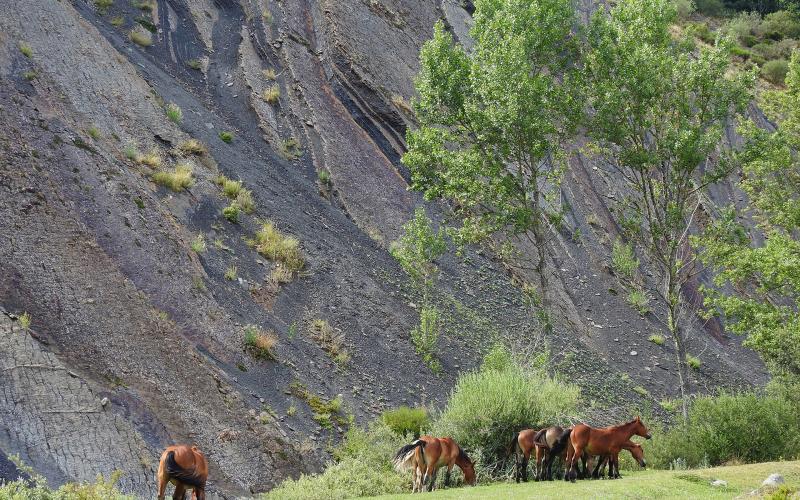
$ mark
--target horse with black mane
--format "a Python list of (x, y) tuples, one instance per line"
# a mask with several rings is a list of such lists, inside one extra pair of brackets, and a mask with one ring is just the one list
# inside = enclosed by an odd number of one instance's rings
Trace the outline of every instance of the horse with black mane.
[(449, 486), (452, 468), (455, 464), (463, 471), (465, 484), (475, 485), (476, 481), (474, 463), (454, 440), (448, 437), (442, 438), (427, 436), (423, 436), (407, 445), (403, 446), (396, 454), (394, 460), (395, 468), (401, 472), (412, 470), (413, 476), (412, 492), (422, 491), (427, 484), (427, 491), (433, 491), (437, 474), (439, 469), (446, 466), (445, 487)]
[(572, 446), (567, 452), (565, 480), (574, 482), (578, 476), (577, 469), (577, 463), (578, 457), (584, 458), (584, 453), (593, 456), (611, 456), (616, 457), (626, 442), (635, 434), (650, 440), (651, 434), (638, 416), (634, 420), (620, 425), (603, 428), (593, 428), (585, 424), (579, 424), (566, 431), (559, 440), (559, 445), (566, 445), (567, 440)]
[(158, 486), (158, 500), (164, 500), (166, 487), (169, 482), (175, 484), (175, 490), (172, 496), (173, 500), (183, 500), (187, 490), (193, 490), (192, 498), (196, 500), (206, 500), (205, 489), (208, 473), (208, 466), (205, 456), (194, 446), (190, 447), (186, 445), (168, 446), (161, 455), (157, 474)]

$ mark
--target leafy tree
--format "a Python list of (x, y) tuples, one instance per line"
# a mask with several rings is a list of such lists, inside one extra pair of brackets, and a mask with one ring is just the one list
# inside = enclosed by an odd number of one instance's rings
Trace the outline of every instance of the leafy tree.
[(623, 228), (637, 248), (648, 256), (657, 271), (661, 290), (657, 300), (675, 346), (678, 383), (686, 417), (686, 400), (690, 390), (686, 346), (689, 331), (682, 322), (680, 313), (684, 304), (680, 287), (697, 272), (696, 261), (688, 244), (688, 236), (705, 187), (726, 174), (730, 166), (716, 151), (723, 137), (725, 124), (733, 113), (741, 112), (749, 99), (747, 91), (753, 76), (729, 77), (730, 58), (727, 41), (721, 40), (713, 47), (694, 52), (687, 44), (675, 42), (668, 29), (675, 18), (675, 8), (669, 0), (622, 0), (609, 12), (599, 11), (591, 22), (585, 59), (588, 104), (594, 111), (589, 121), (588, 132), (607, 161), (607, 171), (625, 183), (627, 189), (618, 209)]
[(526, 239), (536, 247), (537, 255), (535, 269), (539, 276), (542, 299), (546, 300), (547, 281), (545, 265), (552, 224), (559, 222), (561, 215), (559, 186), (566, 166), (566, 159), (560, 144), (577, 115), (579, 99), (572, 83), (576, 45), (571, 31), (576, 21), (571, 0), (476, 0), (472, 33), (474, 44), (470, 50), (456, 43), (440, 21), (435, 25), (433, 38), (420, 50), (421, 69), (415, 83), (419, 98), (412, 103), (420, 126), (407, 134), (408, 151), (402, 159), (412, 172), (412, 187), (423, 192), (427, 199), (443, 198), (449, 201), (463, 224), (451, 231), (458, 243), (486, 241), (493, 236), (509, 236)]
[(800, 133), (800, 51), (795, 51), (790, 62), (786, 91), (768, 91), (762, 99), (762, 107), (778, 125), (774, 131), (761, 129), (749, 121), (741, 128), (747, 143), (740, 154), (743, 172), (740, 186), (749, 198), (748, 214), (758, 227), (749, 234), (739, 222), (736, 210), (732, 207), (723, 212), (723, 216), (710, 227), (702, 240), (704, 247), (702, 258), (717, 271), (715, 282), (721, 288), (708, 291), (706, 303), (727, 318), (729, 328), (734, 332), (747, 335), (746, 343), (760, 354), (774, 374), (800, 381), (800, 235)]

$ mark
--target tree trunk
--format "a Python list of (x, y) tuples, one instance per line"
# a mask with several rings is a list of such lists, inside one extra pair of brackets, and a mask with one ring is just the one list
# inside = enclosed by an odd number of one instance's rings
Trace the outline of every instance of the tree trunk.
[(678, 309), (679, 299), (677, 291), (673, 291), (668, 294), (669, 307), (668, 312), (668, 329), (673, 338), (676, 355), (676, 365), (681, 398), (682, 416), (685, 423), (688, 419), (688, 401), (690, 388), (689, 383), (689, 379), (688, 366), (686, 358), (686, 347), (682, 329), (679, 324), (678, 315)]

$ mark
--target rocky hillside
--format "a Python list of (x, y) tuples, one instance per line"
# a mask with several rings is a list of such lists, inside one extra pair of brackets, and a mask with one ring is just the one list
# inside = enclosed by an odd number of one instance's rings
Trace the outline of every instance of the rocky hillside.
[[(349, 421), (366, 422), (384, 409), (402, 404), (441, 405), (459, 372), (474, 367), (486, 347), (501, 339), (521, 349), (550, 347), (554, 368), (582, 385), (587, 406), (610, 409), (587, 413), (612, 420), (632, 404), (658, 409), (657, 400), (676, 394), (670, 341), (660, 346), (646, 340), (664, 325), (656, 315), (635, 313), (609, 264), (612, 244), (620, 232), (609, 209), (618, 188), (602, 179), (592, 164), (577, 157), (562, 189), (569, 216), (547, 267), (556, 285), (555, 333), (546, 339), (518, 282), (535, 276), (512, 276), (490, 252), (476, 248), (441, 258), (442, 277), (436, 297), (447, 319), (437, 353), (444, 371), (435, 375), (422, 363), (408, 337), (419, 313), (405, 275), (387, 249), (422, 198), (407, 189), (408, 173), (400, 163), (419, 50), (439, 18), (465, 43), (471, 16), (458, 0), (4, 0), (0, 6), (0, 304), (0, 478), (18, 475), (5, 456), (16, 454), (55, 484), (122, 469), (121, 489), (152, 498), (159, 450), (173, 442), (195, 442), (210, 458), (212, 490), (228, 497), (266, 490), (284, 478), (319, 469)], [(715, 323), (697, 321), (690, 351), (703, 361), (692, 384), (695, 390), (763, 383), (767, 374), (757, 358)], [(284, 258), (251, 239), (269, 221), (281, 243), (297, 239), (305, 265), (295, 273)], [(252, 192), (253, 211), (222, 215), (236, 187), (220, 184), (222, 175)], [(740, 197), (725, 185), (714, 193), (720, 203)], [(430, 216), (441, 221), (447, 207), (426, 203)], [(684, 291), (699, 302), (696, 286)]]

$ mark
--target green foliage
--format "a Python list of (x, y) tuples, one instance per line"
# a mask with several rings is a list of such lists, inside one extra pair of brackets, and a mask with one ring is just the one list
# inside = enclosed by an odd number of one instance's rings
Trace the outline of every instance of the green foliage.
[(238, 276), (238, 268), (234, 265), (230, 265), (226, 270), (224, 274), (224, 278), (227, 280), (232, 281), (236, 280)]
[(152, 176), (152, 180), (157, 184), (167, 187), (173, 191), (178, 192), (182, 191), (187, 188), (192, 186), (194, 182), (192, 168), (190, 164), (186, 163), (180, 163), (171, 171), (161, 171), (155, 172)]
[(616, 240), (613, 245), (612, 250), (612, 264), (613, 268), (618, 275), (629, 280), (634, 278), (640, 264), (639, 260), (635, 255), (631, 246), (620, 240)]
[(26, 42), (22, 41), (18, 42), (18, 47), (21, 53), (27, 58), (31, 58), (33, 55), (33, 49)]
[(418, 97), (412, 105), (420, 127), (407, 133), (408, 151), (401, 161), (411, 169), (413, 188), (423, 192), (427, 199), (443, 198), (451, 201), (463, 223), (451, 232), (458, 244), (476, 242), (501, 231), (506, 235), (532, 234), (541, 255), (537, 268), (543, 271), (545, 247), (550, 236), (547, 225), (561, 218), (560, 184), (567, 162), (560, 143), (572, 128), (581, 108), (582, 101), (574, 81), (576, 42), (571, 32), (577, 21), (571, 0), (497, 0), (476, 2), (471, 37), (475, 44), (469, 51), (457, 44), (442, 22), (435, 24), (433, 38), (424, 45), (420, 53), (420, 72), (415, 82)]
[(672, 0), (675, 7), (677, 17), (681, 20), (687, 20), (696, 9), (695, 3), (691, 0)]
[(114, 2), (114, 0), (94, 0), (94, 2), (93, 2), (95, 6), (99, 12), (104, 13), (109, 7), (113, 6)]
[(665, 468), (677, 460), (684, 461), (688, 467), (696, 467), (705, 463), (716, 465), (731, 461), (760, 462), (796, 457), (800, 448), (800, 418), (792, 401), (770, 395), (759, 395), (752, 393), (743, 393), (738, 395), (724, 394), (716, 397), (706, 396), (696, 398), (690, 408), (688, 423), (679, 424), (667, 431), (655, 432), (653, 439), (645, 443), (645, 455), (649, 463), (656, 467)]
[(416, 438), (428, 430), (430, 423), (430, 419), (426, 408), (411, 408), (407, 406), (401, 406), (395, 409), (383, 412), (381, 416), (381, 421), (395, 433), (400, 436), (410, 435)]
[(725, 6), (721, 0), (696, 0), (695, 3), (696, 3), (697, 11), (708, 16), (713, 16), (715, 17), (723, 15), (725, 12)]
[(441, 369), (441, 365), (435, 356), (436, 352), (436, 347), (441, 329), (438, 309), (430, 304), (422, 307), (420, 314), (420, 324), (412, 329), (410, 333), (411, 340), (415, 347), (417, 353), (421, 356), (426, 365), (437, 374)]
[(129, 39), (136, 44), (145, 47), (151, 46), (153, 42), (152, 36), (150, 32), (139, 26), (137, 26), (129, 32)]
[(165, 108), (165, 112), (168, 118), (174, 123), (179, 124), (182, 120), (182, 110), (177, 104), (173, 103), (169, 103)]
[(337, 365), (343, 366), (349, 361), (350, 357), (345, 346), (345, 338), (343, 333), (330, 325), (327, 320), (321, 319), (316, 319), (311, 322), (310, 326), (312, 339), (326, 352)]
[(261, 95), (262, 100), (270, 104), (274, 104), (277, 103), (280, 96), (280, 88), (278, 84), (274, 84), (264, 89)]
[(634, 289), (629, 292), (626, 298), (629, 304), (635, 309), (642, 315), (645, 315), (650, 312), (649, 301), (650, 300), (648, 294), (644, 291), (640, 289)]
[(664, 344), (665, 340), (663, 336), (657, 334), (653, 334), (647, 339), (651, 342), (655, 344), (660, 346)]
[(239, 206), (235, 202), (222, 209), (222, 214), (224, 218), (230, 222), (235, 224), (239, 222), (239, 218), (240, 210)]
[(698, 22), (696, 23), (688, 23), (685, 28), (685, 33), (690, 36), (698, 38), (706, 43), (713, 44), (715, 40), (715, 35), (710, 29), (708, 25), (704, 22)]
[(302, 270), (305, 265), (305, 260), (299, 246), (299, 240), (293, 237), (286, 235), (280, 231), (274, 223), (270, 221), (265, 221), (255, 235), (253, 240), (253, 244), (257, 252), (269, 259), (283, 264), (289, 269), (294, 272)]
[(374, 423), (366, 430), (354, 427), (348, 430), (342, 443), (333, 453), (336, 462), (328, 465), (323, 473), (315, 475), (303, 475), (297, 480), (288, 479), (262, 497), (269, 500), (317, 500), (340, 499), (387, 494), (397, 494), (410, 492), (410, 475), (402, 475), (394, 471), (391, 459), (399, 448), (410, 441), (410, 437), (400, 437), (380, 421)]
[(686, 358), (687, 365), (691, 368), (695, 370), (698, 370), (702, 364), (701, 360), (697, 357), (689, 355), (687, 355)]
[(778, 40), (785, 38), (796, 38), (800, 37), (800, 21), (796, 13), (784, 10), (767, 14), (757, 29), (759, 35), (763, 37)]
[(218, 179), (218, 183), (221, 179), (222, 185), (222, 190), (226, 197), (233, 199), (238, 195), (242, 188), (242, 181), (236, 181), (229, 179), (224, 176), (220, 176)]
[(31, 316), (28, 312), (24, 312), (19, 316), (18, 320), (22, 328), (27, 329), (30, 327), (31, 321)]
[(192, 250), (197, 253), (202, 253), (206, 251), (207, 245), (203, 234), (198, 234), (192, 241), (190, 245)]
[(16, 455), (8, 457), (16, 466), (30, 478), (7, 482), (0, 481), (0, 499), (17, 500), (134, 500), (133, 496), (124, 495), (117, 490), (116, 485), (121, 475), (121, 471), (114, 471), (107, 480), (100, 474), (94, 483), (68, 483), (57, 489), (51, 489), (48, 485), (46, 479), (27, 466)]
[(246, 347), (256, 358), (275, 359), (274, 349), (278, 342), (277, 336), (271, 331), (263, 331), (253, 325), (248, 325), (244, 327), (244, 343)]
[[(649, 256), (665, 291), (657, 297), (679, 353), (685, 351), (687, 330), (682, 327), (678, 315), (683, 299), (680, 288), (694, 273), (694, 259), (687, 241), (693, 216), (705, 187), (728, 174), (732, 168), (726, 150), (720, 155), (718, 149), (730, 118), (741, 113), (749, 101), (753, 78), (752, 74), (731, 74), (729, 41), (721, 39), (712, 47), (693, 48), (673, 41), (670, 28), (675, 19), (675, 9), (668, 0), (620, 0), (610, 11), (600, 10), (593, 17), (589, 30), (585, 69), (587, 85), (587, 105), (596, 111), (589, 121), (588, 130), (590, 136), (609, 159), (611, 173), (626, 182), (629, 195), (622, 199), (617, 210), (626, 233), (641, 251)], [(688, 380), (685, 362), (679, 355), (677, 373), (683, 398), (688, 397)]]
[(771, 60), (766, 62), (761, 69), (762, 76), (767, 80), (776, 85), (783, 85), (789, 70), (789, 63), (785, 60), (781, 59), (779, 60)]
[(332, 429), (334, 423), (345, 426), (350, 425), (352, 417), (346, 419), (343, 410), (343, 400), (341, 395), (329, 400), (311, 393), (301, 382), (293, 382), (290, 386), (290, 390), (293, 395), (305, 401), (313, 412), (312, 417), (322, 427), (328, 429)]
[(415, 211), (413, 218), (403, 226), (404, 233), (391, 247), (391, 253), (416, 285), (422, 287), (432, 286), (438, 272), (435, 262), (446, 250), (446, 245), (442, 230), (434, 231), (431, 220), (426, 216), (424, 207), (418, 207)]
[(741, 131), (747, 142), (738, 158), (743, 166), (740, 186), (750, 200), (747, 211), (765, 237), (752, 238), (738, 220), (739, 212), (733, 207), (727, 208), (698, 242), (703, 247), (702, 258), (716, 272), (715, 283), (720, 289), (705, 289), (706, 304), (713, 312), (725, 316), (730, 331), (747, 335), (746, 344), (758, 352), (774, 374), (795, 377), (800, 376), (800, 258), (800, 242), (797, 231), (800, 225), (800, 161), (795, 153), (800, 146), (800, 51), (793, 54), (786, 80), (788, 90), (766, 92), (761, 103), (769, 117), (777, 123), (776, 131), (763, 130), (751, 122), (744, 122)]
[(232, 142), (234, 138), (234, 134), (232, 132), (226, 131), (220, 131), (218, 135), (221, 140), (226, 143), (230, 143)]
[(496, 352), (493, 361), (483, 366), (480, 370), (466, 373), (460, 376), (443, 411), (433, 425), (431, 434), (450, 436), (469, 452), (482, 459), (485, 467), (492, 473), (498, 473), (499, 463), (506, 455), (511, 437), (521, 429), (533, 427), (538, 428), (567, 421), (567, 416), (576, 416), (580, 391), (577, 387), (549, 377), (543, 370), (514, 362), (502, 369), (498, 369)]
[(735, 40), (746, 45), (747, 44), (748, 37), (755, 35), (761, 23), (761, 16), (754, 12), (743, 12), (730, 20), (726, 25), (726, 29), (729, 35)]

